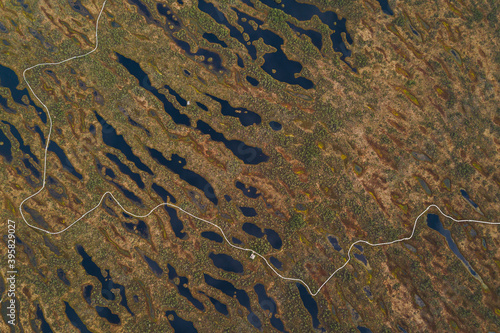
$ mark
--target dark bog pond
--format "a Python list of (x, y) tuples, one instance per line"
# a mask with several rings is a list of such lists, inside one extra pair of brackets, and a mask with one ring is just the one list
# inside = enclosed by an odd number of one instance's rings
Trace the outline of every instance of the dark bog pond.
[(151, 84), (151, 82), (148, 76), (142, 69), (138, 63), (118, 53), (115, 53), (118, 59), (118, 62), (124, 66), (128, 71), (132, 75), (138, 80), (140, 86), (145, 89), (149, 91), (157, 98), (163, 103), (165, 112), (169, 115), (176, 124), (182, 124), (187, 126), (191, 125), (189, 117), (187, 115), (181, 114), (179, 110), (168, 100), (164, 94), (159, 93), (158, 89), (154, 88)]
[(469, 203), (475, 208), (477, 209), (479, 206), (470, 198), (468, 194), (464, 189), (460, 189), (460, 192), (464, 199)]
[(267, 239), (271, 246), (275, 249), (280, 249), (282, 246), (282, 241), (278, 233), (271, 229), (265, 229), (264, 231), (266, 235)]
[(69, 305), (69, 303), (64, 301), (65, 307), (65, 312), (72, 325), (79, 329), (81, 333), (90, 333), (90, 332), (77, 314), (75, 310)]
[(223, 241), (223, 237), (217, 233), (212, 231), (205, 231), (201, 233), (201, 236), (207, 239), (214, 241), (218, 243), (222, 243)]
[(246, 196), (250, 198), (257, 198), (262, 195), (259, 193), (257, 193), (257, 189), (254, 187), (250, 186), (246, 187), (242, 182), (236, 181), (235, 186)]
[(161, 276), (163, 273), (163, 269), (159, 266), (157, 262), (150, 258), (146, 255), (143, 255), (144, 260), (145, 260), (149, 267), (157, 277), (161, 277)]
[(255, 124), (261, 124), (261, 118), (258, 114), (243, 107), (237, 108), (232, 107), (229, 102), (215, 96), (206, 93), (204, 94), (220, 104), (221, 108), (221, 113), (226, 116), (229, 116), (238, 118), (241, 124), (246, 127)]
[(274, 121), (270, 121), (272, 122), (269, 122), (269, 124), (272, 130), (276, 131), (280, 131), (282, 129), (282, 125), (278, 122)]
[(130, 232), (138, 235), (142, 238), (148, 240), (150, 236), (149, 231), (148, 225), (142, 220), (138, 220), (137, 223), (129, 222), (123, 222), (122, 224), (126, 230)]
[(171, 281), (178, 277), (180, 283), (176, 284), (179, 294), (184, 297), (194, 305), (197, 309), (202, 311), (205, 309), (203, 303), (198, 300), (199, 299), (194, 298), (190, 290), (187, 286), (189, 280), (185, 277), (177, 275), (175, 268), (169, 264), (167, 264), (168, 272), (168, 277)]
[(96, 306), (95, 308), (97, 313), (100, 317), (104, 318), (109, 322), (113, 324), (120, 324), (121, 321), (119, 316), (116, 314), (115, 314), (107, 307)]
[(227, 47), (227, 44), (223, 41), (220, 40), (215, 34), (211, 33), (206, 33), (206, 31), (203, 35), (203, 39), (204, 38), (211, 43), (218, 44), (225, 48)]
[(202, 291), (198, 291), (198, 292), (207, 296), (212, 304), (213, 304), (215, 309), (219, 312), (227, 316), (229, 315), (229, 312), (227, 306), (223, 303), (216, 299), (207, 295)]
[(311, 39), (311, 42), (315, 45), (319, 52), (322, 48), (322, 34), (314, 30), (307, 30), (299, 27), (289, 22), (287, 22), (291, 29), (298, 33), (303, 34), (307, 36)]
[(316, 302), (313, 297), (312, 297), (304, 286), (300, 283), (296, 283), (296, 285), (299, 290), (300, 297), (302, 301), (304, 306), (308, 311), (310, 314), (312, 318), (313, 327), (318, 328), (320, 323), (318, 319), (318, 306)]
[(246, 80), (253, 86), (257, 86), (259, 85), (259, 81), (256, 79), (250, 76), (246, 76)]
[(106, 157), (112, 161), (119, 168), (120, 172), (124, 173), (126, 175), (136, 183), (139, 188), (144, 189), (145, 186), (142, 180), (140, 175), (134, 172), (125, 164), (121, 162), (119, 158), (115, 155), (111, 153), (106, 153)]
[(177, 315), (175, 311), (166, 311), (165, 315), (169, 321), (170, 324), (174, 330), (175, 333), (196, 333), (198, 332), (195, 328), (192, 322), (185, 320)]
[(178, 155), (173, 153), (170, 160), (166, 159), (161, 152), (157, 150), (152, 148), (148, 148), (149, 153), (152, 158), (159, 163), (178, 175), (183, 180), (202, 191), (207, 199), (209, 199), (214, 205), (218, 205), (218, 200), (214, 193), (213, 187), (208, 182), (205, 178), (190, 170), (184, 168), (186, 165), (186, 160)]
[(248, 294), (243, 290), (235, 288), (233, 284), (227, 281), (223, 280), (219, 280), (214, 278), (207, 274), (204, 274), (204, 278), (206, 283), (210, 286), (215, 288), (219, 290), (231, 298), (235, 296), (240, 305), (244, 306), (249, 312), (247, 319), (254, 327), (259, 328), (262, 326), (259, 318), (253, 313), (251, 309), (250, 300)]
[(164, 85), (164, 89), (165, 87), (169, 92), (169, 93), (175, 97), (178, 103), (182, 106), (187, 106), (187, 101), (183, 98), (173, 89), (169, 86), (168, 85)]
[(94, 111), (96, 118), (102, 127), (102, 134), (103, 142), (107, 145), (121, 151), (129, 161), (133, 162), (137, 168), (150, 174), (153, 175), (153, 172), (132, 152), (132, 149), (123, 138), (123, 135), (118, 135), (115, 129), (101, 117), (98, 113)]
[(242, 241), (235, 237), (232, 237), (232, 242), (239, 245), (240, 244), (242, 244)]
[(62, 268), (58, 268), (57, 271), (57, 275), (58, 277), (65, 285), (70, 286), (71, 282), (67, 279), (66, 274)]
[(53, 333), (53, 332), (50, 326), (45, 319), (43, 312), (38, 303), (36, 307), (37, 307), (36, 313), (37, 319), (41, 321), (40, 329), (42, 333)]
[(257, 216), (257, 213), (255, 209), (251, 207), (239, 207), (240, 210), (244, 216), (248, 217), (252, 217)]
[(360, 333), (371, 333), (373, 332), (369, 329), (365, 327), (359, 326), (357, 326), (357, 330), (358, 329)]
[[(270, 7), (279, 9), (301, 21), (306, 21), (311, 19), (316, 14), (324, 24), (328, 25), (330, 29), (334, 31), (330, 36), (335, 52), (342, 52), (341, 60), (345, 61), (345, 58), (351, 56), (351, 52), (348, 47), (344, 42), (341, 36), (342, 32), (346, 33), (346, 42), (352, 45), (353, 41), (346, 28), (346, 18), (339, 19), (336, 13), (329, 11), (323, 12), (317, 7), (311, 4), (304, 3), (293, 0), (287, 0), (283, 8), (280, 4), (273, 0), (262, 0), (261, 2)], [(350, 68), (354, 71), (356, 69)]]
[(354, 257), (360, 261), (361, 261), (366, 267), (368, 263), (366, 257), (364, 255), (355, 253), (354, 256)]
[[(0, 64), (0, 85), (9, 89), (13, 100), (17, 103), (24, 106), (31, 105), (34, 107), (38, 115), (44, 124), (48, 123), (47, 122), (47, 115), (43, 109), (37, 106), (31, 98), (28, 92), (28, 89), (18, 90), (17, 87), (20, 83), (17, 74), (11, 69)], [(23, 96), (27, 96), (28, 98), (29, 104), (24, 103), (22, 100)]]
[(213, 252), (209, 254), (209, 258), (213, 261), (213, 263), (216, 267), (224, 270), (228, 272), (241, 273), (243, 273), (243, 266), (240, 261), (236, 260), (237, 259), (232, 258), (232, 256), (222, 253), (218, 254), (214, 254)]
[(268, 161), (269, 157), (262, 152), (262, 149), (246, 145), (244, 142), (237, 140), (230, 140), (226, 139), (224, 135), (216, 131), (212, 128), (206, 123), (198, 119), (196, 128), (204, 134), (210, 135), (211, 139), (218, 142), (222, 142), (235, 156), (241, 160), (246, 164), (253, 164), (253, 165)]
[(84, 178), (83, 177), (80, 173), (76, 171), (74, 167), (64, 152), (59, 146), (58, 144), (51, 140), (48, 147), (48, 151), (54, 152), (57, 156), (63, 168), (72, 174), (80, 180)]
[[(216, 8), (213, 4), (204, 0), (198, 0), (198, 8), (212, 17), (216, 22), (225, 26), (229, 29), (231, 37), (237, 39), (240, 43), (246, 47), (249, 54), (254, 61), (257, 57), (257, 51), (253, 43), (261, 38), (265, 41), (263, 42), (274, 47), (276, 51), (272, 53), (268, 53), (264, 55), (264, 64), (260, 67), (275, 79), (286, 83), (299, 85), (305, 89), (311, 89), (314, 85), (311, 81), (303, 77), (295, 77), (295, 74), (299, 74), (302, 69), (302, 65), (298, 62), (288, 59), (281, 48), (284, 42), (282, 38), (269, 30), (265, 30), (258, 27), (264, 23), (260, 20), (250, 16), (233, 8), (231, 9), (238, 15), (238, 19), (237, 23), (244, 29), (241, 33), (235, 26), (231, 25), (223, 13)], [(258, 24), (257, 30), (250, 24), (250, 20)]]
[(123, 285), (113, 282), (108, 269), (106, 271), (108, 276), (104, 277), (100, 268), (92, 261), (92, 257), (89, 256), (81, 245), (76, 246), (77, 251), (83, 259), (81, 263), (87, 274), (91, 275), (97, 278), (101, 284), (102, 288), (101, 293), (104, 298), (108, 300), (114, 300), (116, 295), (110, 290), (115, 289), (119, 289), (121, 300), (120, 304), (133, 316), (134, 314), (128, 306), (125, 292), (125, 288)]
[(93, 289), (93, 285), (87, 285), (83, 288), (82, 295), (83, 297), (86, 302), (90, 305), (91, 303), (91, 294)]
[(452, 238), (451, 233), (448, 229), (444, 229), (442, 224), (438, 215), (434, 214), (427, 214), (427, 225), (432, 229), (437, 231), (446, 238), (447, 243), (449, 247), (453, 252), (462, 262), (473, 276), (477, 276), (477, 274), (472, 268), (468, 262), (458, 249), (458, 247)]
[(247, 222), (243, 224), (242, 229), (245, 232), (253, 236), (260, 238), (264, 236), (264, 233), (263, 233), (261, 228), (254, 224), (249, 222)]
[(276, 258), (272, 256), (271, 255), (270, 259), (269, 259), (272, 264), (279, 270), (281, 270), (282, 266), (282, 263)]
[(6, 162), (10, 163), (11, 162), (13, 158), (12, 153), (12, 146), (11, 142), (8, 138), (4, 133), (0, 127), (0, 155), (1, 155), (5, 158)]
[(172, 36), (172, 38), (177, 45), (189, 55), (193, 57), (203, 57), (201, 62), (206, 66), (211, 69), (217, 72), (226, 71), (226, 69), (222, 64), (222, 60), (219, 54), (209, 50), (199, 47), (196, 52), (192, 52), (189, 43), (182, 40), (176, 38)]
[(377, 0), (379, 3), (383, 12), (388, 15), (394, 15), (394, 13), (390, 7), (388, 1), (389, 0)]
[[(31, 150), (30, 145), (25, 145), (23, 139), (21, 135), (15, 126), (10, 123), (6, 121), (2, 120), (2, 124), (3, 123), (9, 126), (11, 134), (14, 136), (19, 143), (20, 149), (24, 154), (28, 154), (37, 164), (39, 163), (39, 159), (33, 154)], [(0, 134), (1, 135), (4, 133)]]
[(257, 294), (260, 307), (265, 311), (269, 311), (271, 313), (270, 324), (280, 332), (284, 332), (284, 325), (282, 321), (276, 316), (277, 312), (277, 304), (272, 298), (267, 295), (264, 285), (260, 284), (254, 285), (254, 290)]
[(339, 244), (337, 239), (336, 238), (332, 236), (328, 236), (328, 239), (331, 244), (335, 250), (339, 251), (343, 250), (342, 249)]

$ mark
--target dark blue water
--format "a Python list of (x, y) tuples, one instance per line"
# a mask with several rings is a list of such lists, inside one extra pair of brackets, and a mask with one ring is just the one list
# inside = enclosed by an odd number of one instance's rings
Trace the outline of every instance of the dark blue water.
[(40, 328), (42, 332), (43, 333), (53, 333), (53, 332), (50, 326), (45, 319), (44, 316), (43, 312), (40, 306), (37, 303), (37, 308), (36, 313), (37, 319), (41, 321), (41, 325)]
[(236, 181), (235, 186), (240, 190), (241, 190), (244, 195), (250, 198), (257, 198), (262, 195), (259, 193), (257, 193), (257, 189), (255, 187), (249, 186), (248, 188), (242, 183), (238, 181)]
[(318, 328), (320, 323), (318, 319), (318, 307), (316, 302), (313, 297), (309, 294), (307, 290), (302, 284), (298, 283), (296, 283), (296, 285), (299, 290), (299, 292), (300, 296), (305, 308), (307, 309), (310, 314), (312, 318), (313, 327)]
[(156, 161), (169, 169), (175, 173), (179, 175), (180, 178), (188, 183), (193, 186), (201, 190), (204, 194), (214, 205), (218, 205), (218, 200), (214, 193), (213, 187), (207, 182), (205, 178), (190, 170), (183, 168), (186, 164), (186, 160), (178, 155), (173, 153), (170, 160), (166, 159), (161, 152), (157, 150), (152, 148), (148, 148), (149, 153), (152, 158)]
[[(198, 332), (194, 326), (192, 322), (183, 319), (177, 315), (175, 311), (166, 311), (165, 315), (169, 321), (170, 324), (174, 330), (175, 333), (196, 333)], [(168, 319), (169, 316), (173, 316), (173, 320)]]
[(398, 329), (403, 333), (407, 333), (407, 331), (403, 328), (401, 326), (397, 325)]
[(107, 271), (106, 269), (107, 275), (106, 277), (103, 276), (100, 268), (92, 261), (92, 257), (89, 256), (81, 245), (76, 246), (77, 251), (83, 259), (81, 263), (87, 273), (88, 274), (96, 277), (101, 284), (102, 288), (101, 293), (104, 298), (108, 300), (114, 300), (115, 296), (111, 290), (114, 289), (119, 289), (121, 300), (120, 304), (133, 316), (135, 315), (128, 306), (125, 292), (125, 288), (123, 285), (113, 282), (108, 269)]
[(98, 113), (94, 111), (95, 116), (102, 127), (102, 134), (103, 142), (107, 145), (111, 147), (115, 148), (121, 151), (129, 161), (133, 162), (137, 168), (150, 174), (153, 175), (153, 173), (138, 157), (134, 155), (131, 148), (124, 139), (122, 135), (117, 135), (116, 130), (101, 117)]
[(368, 264), (367, 260), (365, 256), (361, 254), (356, 254), (355, 252), (354, 257), (360, 261), (366, 266)]
[(283, 269), (282, 268), (282, 263), (276, 258), (272, 256), (271, 255), (270, 259), (269, 259), (272, 264), (279, 270)]
[(91, 297), (93, 286), (94, 285), (87, 285), (83, 288), (82, 295), (83, 297), (86, 302), (90, 305), (91, 303)]
[(240, 56), (236, 53), (237, 61), (237, 65), (242, 68), (244, 68), (244, 66), (245, 68), (244, 63)]
[(121, 162), (119, 158), (115, 155), (111, 153), (106, 153), (106, 157), (116, 164), (121, 172), (125, 174), (136, 183), (139, 188), (144, 189), (145, 186), (142, 180), (140, 175), (134, 172), (125, 164)]
[(254, 285), (254, 290), (258, 297), (259, 304), (264, 311), (270, 311), (271, 315), (270, 321), (272, 326), (281, 332), (284, 332), (284, 324), (280, 319), (276, 317), (277, 311), (277, 304), (272, 298), (267, 295), (264, 285), (260, 284)]
[(427, 224), (430, 228), (435, 230), (445, 237), (449, 247), (458, 258), (462, 261), (469, 271), (473, 276), (477, 276), (477, 274), (472, 268), (468, 262), (459, 250), (456, 244), (452, 238), (451, 233), (448, 229), (444, 229), (442, 224), (438, 215), (432, 214), (427, 214)]
[[(342, 53), (341, 60), (345, 61), (345, 58), (351, 56), (351, 52), (348, 47), (344, 42), (341, 36), (342, 31), (346, 34), (347, 43), (352, 44), (353, 41), (346, 28), (346, 18), (339, 19), (336, 13), (331, 11), (321, 12), (315, 5), (300, 2), (293, 0), (288, 0), (284, 7), (273, 0), (262, 0), (261, 2), (270, 7), (279, 9), (301, 21), (308, 21), (316, 14), (324, 24), (328, 25), (331, 30), (336, 31), (330, 35), (334, 51)], [(354, 71), (356, 69), (350, 68)]]
[[(227, 69), (222, 66), (222, 60), (219, 54), (203, 48), (199, 47), (196, 52), (192, 52), (189, 43), (178, 39), (172, 36), (172, 38), (176, 44), (190, 56), (195, 57), (205, 57), (201, 62), (210, 69), (216, 72), (227, 71)], [(207, 61), (210, 57), (213, 61)]]
[(71, 284), (69, 280), (67, 279), (66, 274), (63, 269), (59, 268), (57, 270), (57, 275), (60, 280), (65, 284), (68, 286), (72, 285)]
[(236, 244), (242, 244), (242, 241), (235, 237), (233, 237), (232, 240), (233, 243)]
[(465, 190), (461, 189), (460, 191), (462, 196), (463, 196), (465, 200), (471, 204), (474, 208), (478, 208), (479, 206), (471, 199), (470, 198), (468, 194)]
[(249, 222), (243, 223), (242, 230), (251, 235), (256, 237), (260, 238), (264, 236), (264, 234), (261, 228), (254, 224)]
[(223, 241), (223, 237), (217, 233), (212, 231), (205, 231), (201, 233), (201, 236), (207, 239), (214, 241), (218, 243), (222, 243)]
[(227, 44), (223, 41), (220, 40), (215, 34), (211, 33), (206, 33), (206, 31), (203, 35), (203, 39), (204, 38), (211, 43), (218, 44), (225, 48), (227, 47)]
[(90, 20), (93, 20), (94, 18), (90, 12), (88, 10), (81, 2), (80, 0), (72, 0), (67, 2), (69, 3), (69, 4), (72, 9), (76, 12), (80, 14), (86, 18)]
[(254, 4), (250, 1), (252, 0), (242, 0), (242, 2), (251, 7), (254, 8)]
[[(262, 21), (237, 10), (238, 9), (232, 8), (238, 15), (238, 19), (237, 23), (244, 29), (242, 33), (235, 27), (230, 24), (223, 13), (218, 10), (213, 4), (203, 0), (198, 0), (198, 8), (212, 17), (218, 23), (226, 26), (230, 32), (230, 36), (236, 39), (247, 48), (249, 54), (255, 61), (257, 57), (257, 51), (253, 43), (261, 38), (263, 39), (265, 43), (276, 48), (276, 52), (266, 54), (264, 57), (265, 62), (262, 67), (267, 73), (277, 80), (291, 84), (297, 84), (301, 86), (305, 89), (309, 89), (314, 86), (311, 80), (300, 77), (296, 78), (294, 74), (301, 72), (302, 66), (299, 62), (293, 61), (287, 58), (281, 48), (283, 44), (283, 39), (276, 34), (268, 30), (265, 30), (258, 27), (256, 31), (248, 21), (253, 21), (259, 25), (263, 25)], [(249, 38), (248, 42), (243, 38), (243, 33), (247, 34)]]
[(210, 135), (211, 139), (215, 141), (222, 142), (235, 156), (241, 160), (246, 164), (251, 164), (253, 165), (268, 161), (269, 157), (262, 152), (262, 149), (255, 147), (249, 146), (238, 140), (227, 140), (223, 134), (219, 133), (212, 128), (206, 123), (201, 120), (198, 120), (196, 128), (202, 132), (202, 133)]
[(354, 247), (360, 251), (363, 252), (364, 250), (362, 246), (358, 244), (355, 244)]
[(261, 323), (259, 318), (252, 312), (250, 303), (250, 299), (247, 293), (243, 290), (235, 288), (233, 284), (227, 281), (223, 280), (219, 280), (214, 278), (207, 274), (204, 274), (204, 278), (206, 283), (210, 286), (220, 290), (222, 292), (231, 298), (235, 296), (240, 305), (244, 306), (249, 312), (247, 319), (254, 327), (259, 328), (261, 327)]
[(104, 318), (109, 322), (113, 324), (120, 324), (121, 321), (119, 316), (116, 314), (115, 314), (107, 307), (96, 306), (95, 308), (97, 313), (100, 317)]
[(199, 102), (196, 102), (197, 106), (201, 108), (202, 110), (207, 111), (208, 111), (208, 107), (205, 105)]
[(383, 12), (388, 15), (394, 15), (394, 13), (390, 7), (388, 1), (389, 0), (377, 0), (379, 3), (381, 7)]
[(29, 101), (29, 105), (32, 105), (35, 109), (38, 115), (44, 124), (47, 122), (47, 116), (44, 110), (36, 105), (31, 98), (28, 92), (28, 89), (18, 90), (17, 87), (19, 84), (19, 79), (15, 72), (9, 68), (4, 66), (0, 65), (0, 85), (9, 89), (13, 100), (17, 103), (21, 105), (28, 105), (22, 101), (22, 97), (26, 95)]
[(319, 52), (322, 48), (322, 34), (314, 30), (307, 30), (294, 25), (289, 22), (286, 22), (290, 27), (293, 30), (298, 33), (307, 35), (311, 40), (314, 46), (315, 45)]
[(144, 221), (140, 220), (139, 219), (137, 223), (129, 222), (123, 222), (122, 224), (127, 230), (128, 231), (138, 235), (142, 238), (148, 240), (149, 240), (150, 235), (148, 226)]
[(157, 262), (145, 255), (143, 255), (144, 258), (149, 267), (157, 277), (161, 277), (163, 273), (163, 269), (159, 266)]
[(182, 239), (186, 236), (186, 232), (182, 232), (183, 227), (183, 223), (179, 218), (177, 215), (177, 211), (173, 208), (165, 206), (164, 207), (164, 208), (167, 212), (169, 214), (171, 227), (174, 232), (175, 236), (181, 239)]
[(43, 237), (44, 243), (50, 250), (58, 256), (61, 255), (61, 251), (59, 249), (55, 244), (50, 241), (48, 237), (44, 235)]
[(209, 258), (213, 261), (213, 263), (216, 267), (226, 271), (229, 272), (239, 273), (243, 273), (243, 266), (240, 261), (237, 260), (233, 258), (229, 255), (222, 253), (218, 254), (214, 254), (213, 252), (209, 254)]
[(330, 243), (331, 243), (335, 250), (339, 251), (343, 250), (342, 249), (339, 244), (336, 238), (332, 236), (328, 236), (328, 239)]
[(187, 278), (183, 276), (179, 276), (174, 268), (174, 267), (169, 264), (167, 264), (168, 272), (168, 277), (170, 280), (174, 280), (177, 276), (179, 278), (179, 282), (180, 283), (176, 284), (179, 294), (184, 297), (194, 305), (197, 309), (202, 311), (205, 309), (203, 303), (198, 300), (199, 299), (194, 298), (190, 290), (187, 286), (188, 282)]
[(256, 113), (247, 109), (242, 107), (236, 108), (232, 107), (229, 102), (215, 96), (205, 93), (205, 95), (218, 102), (221, 106), (221, 113), (226, 116), (229, 116), (239, 118), (240, 122), (243, 126), (249, 126), (255, 124), (261, 124), (261, 117)]
[(246, 76), (246, 80), (253, 86), (257, 86), (259, 85), (259, 81), (256, 79), (250, 76)]
[(152, 189), (161, 197), (164, 202), (168, 202), (169, 200), (173, 203), (176, 203), (176, 200), (174, 196), (162, 187), (159, 185), (155, 183), (152, 184)]
[(265, 229), (264, 231), (266, 235), (267, 239), (271, 246), (275, 249), (280, 249), (282, 246), (282, 241), (278, 233), (275, 231), (271, 229)]
[(272, 122), (269, 122), (270, 127), (275, 131), (280, 131), (282, 129), (282, 125), (278, 122), (274, 121), (270, 121)]
[(369, 329), (365, 327), (359, 326), (357, 326), (357, 330), (358, 329), (360, 333), (371, 333), (373, 332)]
[(224, 195), (225, 200), (228, 202), (229, 202), (233, 199), (228, 195)]
[(115, 179), (116, 177), (116, 176), (113, 170), (108, 168), (105, 168), (105, 175), (109, 176), (110, 178)]
[(284, 43), (284, 40), (277, 34), (269, 30), (261, 29), (259, 26), (256, 31), (249, 22), (253, 20), (259, 25), (263, 25), (263, 22), (245, 13), (239, 11), (233, 8), (233, 10), (238, 14), (238, 23), (250, 37), (250, 41), (257, 40), (260, 38), (264, 39), (265, 44), (273, 46), (277, 50), (272, 53), (267, 53), (263, 56), (264, 60), (264, 64), (260, 67), (276, 80), (293, 85), (298, 85), (305, 89), (310, 89), (314, 87), (313, 82), (301, 76), (295, 78), (295, 74), (299, 74), (302, 70), (302, 66), (299, 62), (288, 59), (281, 47)]
[(79, 329), (81, 333), (90, 333), (90, 332), (75, 311), (69, 304), (68, 302), (64, 301), (65, 307), (65, 312), (72, 325)]
[(4, 133), (0, 127), (0, 155), (2, 155), (9, 164), (11, 162), (13, 158), (12, 153), (12, 146), (11, 142), (8, 138)]
[(148, 76), (142, 69), (138, 63), (120, 54), (116, 53), (119, 63), (123, 65), (129, 72), (132, 75), (139, 81), (139, 85), (150, 92), (163, 103), (165, 112), (170, 115), (174, 123), (189, 126), (191, 125), (189, 117), (187, 115), (181, 114), (179, 110), (167, 99), (165, 95), (158, 92), (158, 89), (152, 87), (151, 82)]
[(158, 13), (166, 18), (166, 23), (168, 24), (169, 23), (173, 25), (174, 27), (173, 31), (174, 30), (175, 32), (179, 26), (180, 28), (180, 22), (167, 5), (163, 3), (158, 3), (156, 8), (157, 8)]
[(58, 144), (51, 140), (48, 147), (48, 151), (54, 152), (57, 156), (64, 169), (71, 173), (72, 174), (80, 180), (84, 178), (83, 177), (80, 173), (76, 171), (74, 167), (64, 152), (63, 149), (60, 148)]
[(21, 135), (15, 126), (6, 121), (2, 120), (2, 123), (7, 124), (9, 127), (12, 134), (16, 139), (19, 143), (20, 149), (24, 154), (28, 154), (38, 165), (39, 163), (39, 159), (33, 154), (31, 150), (30, 145), (25, 145), (23, 139)]
[(252, 217), (257, 216), (257, 213), (254, 208), (250, 207), (239, 207), (239, 208), (244, 216), (248, 217)]
[(131, 191), (130, 191), (123, 186), (116, 182), (109, 180), (108, 181), (115, 186), (122, 192), (125, 197), (136, 203), (140, 206), (142, 206), (142, 200)]
[(183, 71), (184, 75), (188, 77), (191, 76), (191, 72), (187, 71), (189, 70), (184, 69)]
[(207, 295), (203, 292), (201, 291), (197, 291), (200, 293), (206, 295), (214, 306), (217, 311), (227, 316), (229, 315), (229, 312), (227, 306), (223, 303), (216, 299)]
[(178, 94), (177, 92), (167, 85), (164, 85), (164, 87), (168, 90), (170, 94), (174, 96), (179, 104), (184, 107), (187, 106), (187, 101)]

